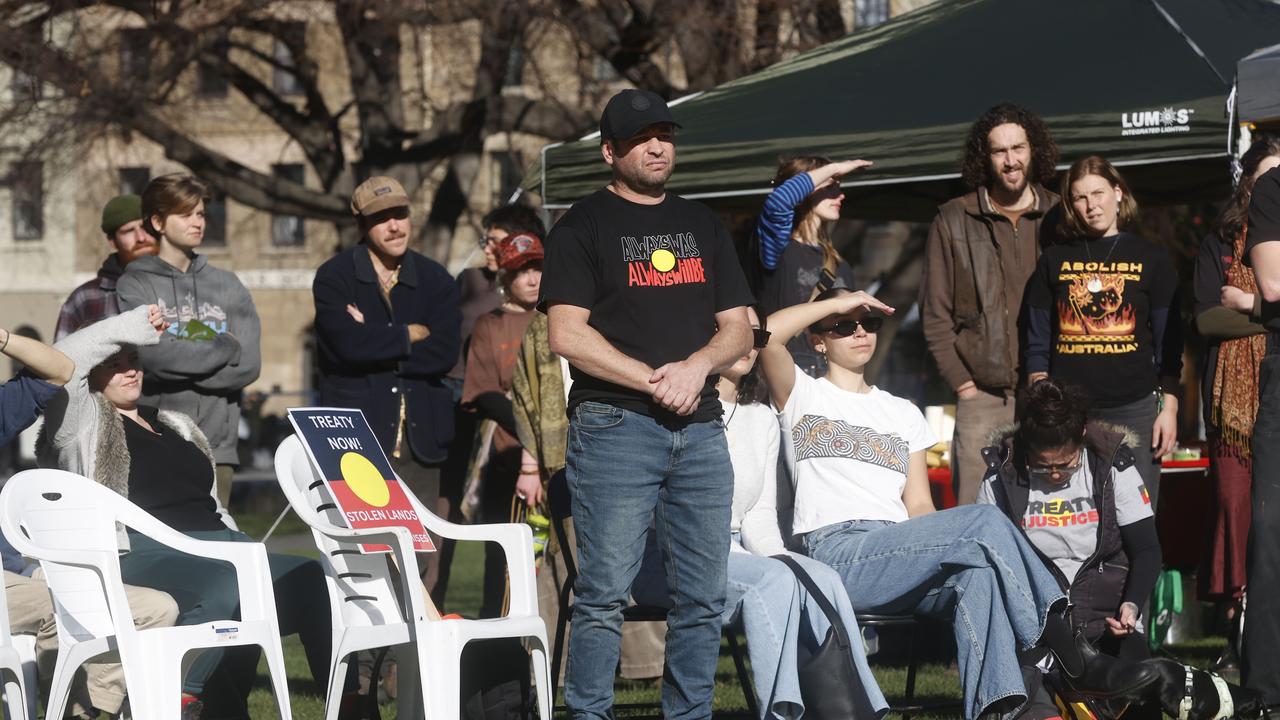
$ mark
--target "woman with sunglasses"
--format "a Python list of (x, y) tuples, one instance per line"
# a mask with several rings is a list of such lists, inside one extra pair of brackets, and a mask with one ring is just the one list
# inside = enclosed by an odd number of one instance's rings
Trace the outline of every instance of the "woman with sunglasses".
[[(779, 431), (777, 417), (764, 402), (766, 393), (755, 361), (770, 337), (758, 306), (747, 310), (754, 333), (754, 348), (719, 376), (717, 387), (724, 413), (725, 429), (734, 476), (730, 551), (723, 621), (726, 625), (740, 617), (744, 626), (757, 703), (762, 718), (799, 718), (805, 710), (799, 682), (800, 658), (810, 656), (827, 635), (831, 623), (789, 567), (773, 556), (789, 554), (814, 581), (837, 612), (852, 641), (850, 649), (861, 686), (847, 689), (854, 695), (857, 718), (880, 718), (889, 708), (867, 664), (855, 614), (841, 578), (830, 566), (786, 551), (779, 525), (776, 502)], [(633, 595), (639, 604), (668, 607), (671, 602), (653, 533), (650, 534), (641, 571), (633, 585)]]
[(996, 506), (1017, 525), (1043, 558), (1072, 604), (1072, 623), (1105, 653), (1137, 662), (1150, 656), (1141, 629), (1140, 608), (1152, 590), (1161, 568), (1161, 552), (1147, 491), (1134, 462), (1135, 433), (1101, 422), (1087, 422), (1090, 407), (1082, 389), (1046, 378), (1025, 389), (1020, 424), (1005, 431), (996, 444), (983, 452), (993, 469), (980, 488), (978, 502)]
[[(936, 440), (914, 404), (869, 385), (863, 373), (875, 349), (881, 315), (894, 310), (866, 293), (832, 290), (810, 303), (781, 310), (768, 318), (773, 333), (760, 358), (774, 406), (779, 409), (790, 439), (786, 455), (796, 488), (794, 531), (803, 536), (809, 556), (831, 566), (841, 575), (855, 612), (916, 613), (953, 621), (966, 718), (1017, 711), (1027, 699), (1027, 679), (1039, 679), (1035, 668), (1023, 669), (1019, 653), (1040, 645), (1051, 651), (1077, 693), (1103, 697), (1143, 691), (1159, 678), (1152, 669), (1099, 655), (1065, 618), (1066, 596), (1026, 539), (996, 507), (975, 504), (935, 513), (926, 475), (925, 452)], [(828, 371), (822, 379), (809, 378), (793, 362), (784, 342), (808, 328), (810, 344), (828, 359)], [(1047, 707), (1020, 715), (1031, 720), (1052, 717)]]
[[(830, 225), (839, 219), (843, 194), (838, 180), (845, 175), (868, 167), (873, 163), (863, 160), (835, 162), (820, 156), (800, 156), (781, 161), (773, 181), (774, 189), (766, 199), (757, 221), (756, 236), (763, 273), (759, 290), (760, 303), (766, 313), (809, 301), (821, 292), (836, 287), (854, 288), (853, 270), (835, 249), (829, 235)], [(825, 370), (824, 360), (801, 339), (789, 345), (797, 363), (810, 375), (818, 378)]]

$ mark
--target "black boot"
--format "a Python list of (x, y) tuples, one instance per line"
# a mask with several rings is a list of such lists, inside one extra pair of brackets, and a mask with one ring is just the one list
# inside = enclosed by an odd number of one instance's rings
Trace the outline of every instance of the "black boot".
[(1042, 640), (1053, 653), (1061, 665), (1063, 678), (1074, 691), (1084, 696), (1107, 698), (1124, 698), (1139, 699), (1161, 678), (1155, 669), (1142, 664), (1125, 661), (1099, 653), (1084, 637), (1081, 631), (1072, 632), (1069, 624), (1063, 614), (1051, 612), (1047, 618)]

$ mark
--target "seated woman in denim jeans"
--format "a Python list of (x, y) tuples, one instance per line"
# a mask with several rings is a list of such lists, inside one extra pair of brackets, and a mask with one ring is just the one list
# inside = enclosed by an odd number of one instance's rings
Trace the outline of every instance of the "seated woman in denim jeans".
[[(787, 565), (771, 557), (787, 552), (779, 529), (776, 505), (776, 474), (779, 446), (779, 428), (776, 415), (761, 401), (765, 392), (754, 364), (767, 336), (757, 309), (753, 307), (748, 312), (757, 339), (753, 349), (721, 374), (717, 386), (724, 412), (727, 440), (734, 473), (734, 493), (726, 600), (722, 618), (726, 625), (741, 616), (746, 635), (757, 705), (762, 718), (800, 718), (805, 710), (800, 691), (798, 668), (801, 644), (813, 652), (827, 635), (830, 622)], [(804, 556), (792, 554), (838, 611), (849, 634), (857, 640), (858, 625), (841, 577), (829, 567)], [(660, 558), (651, 531), (642, 568), (633, 586), (633, 595), (639, 604), (667, 607), (670, 601)], [(859, 718), (879, 718), (887, 712), (887, 704), (867, 665), (862, 642), (853, 642), (851, 649), (862, 687), (853, 689)]]
[[(953, 620), (966, 718), (1019, 711), (1028, 697), (1019, 654), (1040, 644), (1049, 649), (1073, 687), (1082, 694), (1105, 697), (1139, 695), (1159, 678), (1150, 668), (1099, 655), (1082, 636), (1074, 635), (1064, 615), (1068, 605), (1060, 586), (1022, 535), (996, 507), (975, 504), (935, 513), (928, 487), (924, 451), (936, 441), (915, 405), (869, 385), (863, 373), (876, 348), (876, 333), (892, 308), (863, 292), (832, 290), (810, 303), (783, 309), (768, 318), (773, 333), (760, 358), (772, 399), (791, 435), (786, 454), (796, 488), (794, 524), (811, 557), (833, 567), (842, 577), (855, 612), (916, 613)], [(807, 328), (814, 348), (828, 358), (828, 371), (822, 379), (812, 379), (796, 368), (784, 343)], [(1025, 709), (1020, 716), (1037, 719), (1050, 716)]]

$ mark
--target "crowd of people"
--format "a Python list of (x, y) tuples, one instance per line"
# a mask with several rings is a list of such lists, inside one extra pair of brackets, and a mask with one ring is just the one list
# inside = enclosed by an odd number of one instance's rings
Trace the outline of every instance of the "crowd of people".
[[(971, 191), (942, 205), (929, 231), (919, 303), (927, 346), (958, 401), (950, 461), (960, 506), (935, 508), (924, 454), (939, 441), (917, 405), (874, 386), (866, 375), (882, 326), (897, 310), (863, 291), (829, 235), (842, 201), (841, 179), (872, 164), (805, 155), (781, 161), (745, 258), (711, 210), (668, 191), (680, 127), (659, 95), (628, 89), (611, 98), (600, 117), (601, 155), (613, 178), (546, 229), (536, 211), (513, 204), (484, 217), (483, 265), (454, 276), (415, 250), (410, 196), (393, 177), (371, 177), (354, 190), (350, 206), (363, 239), (320, 265), (313, 282), (320, 404), (361, 409), (399, 476), (424, 504), (447, 518), (499, 523), (546, 511), (569, 527), (569, 546), (547, 545), (539, 580), (544, 616), (553, 617), (567, 553), (578, 565), (563, 693), (573, 718), (610, 718), (615, 670), (661, 678), (666, 717), (709, 718), (722, 625), (743, 623), (761, 717), (797, 718), (806, 712), (800, 671), (834, 624), (857, 635), (858, 613), (918, 614), (953, 623), (965, 717), (1058, 718), (1055, 697), (1089, 698), (1102, 713), (1156, 716), (1159, 673), (1147, 663), (1147, 602), (1162, 564), (1155, 524), (1161, 458), (1175, 446), (1184, 342), (1176, 270), (1166, 248), (1135, 233), (1138, 204), (1120, 171), (1100, 155), (1076, 159), (1051, 191), (1059, 154), (1048, 127), (1025, 107), (995, 105), (970, 127), (960, 172)], [(260, 374), (260, 321), (245, 285), (199, 253), (208, 188), (195, 177), (174, 173), (105, 205), (101, 228), (114, 252), (62, 308), (54, 348), (0, 330), (0, 350), (26, 368), (1, 388), (0, 446), (43, 414), (38, 460), (105, 484), (176, 530), (196, 538), (248, 542), (228, 511), (242, 393)], [(1203, 401), (1220, 507), (1204, 587), (1238, 623), (1246, 586), (1251, 588), (1243, 646), (1244, 683), (1280, 706), (1280, 670), (1268, 649), (1280, 642), (1280, 521), (1269, 507), (1280, 485), (1280, 455), (1264, 441), (1280, 433), (1280, 384), (1273, 380), (1280, 279), (1280, 144), (1264, 136), (1243, 157), (1243, 178), (1202, 245), (1194, 276), (1196, 328), (1208, 339)], [(138, 627), (199, 623), (236, 613), (227, 567), (177, 552), (122, 528), (121, 567)], [(282, 634), (298, 633), (321, 695), (329, 684), (330, 612), (318, 562), (273, 552), (269, 557)], [(244, 717), (256, 651), (204, 652), (185, 676), (183, 718)], [(36, 634), (44, 668), (57, 649), (51, 608), (38, 566), (3, 547), (12, 628)], [(119, 665), (90, 664), (67, 716), (120, 715), (126, 694)], [(880, 717), (889, 709), (859, 642), (852, 643), (850, 695), (859, 717)], [(453, 547), (438, 541), (439, 552), (420, 554), (418, 571), (436, 603), (445, 605)], [(495, 546), (485, 553), (482, 617), (503, 615), (506, 561)], [(623, 609), (632, 601), (668, 609), (665, 632), (623, 627)], [(341, 680), (353, 698), (380, 682), (367, 659)]]

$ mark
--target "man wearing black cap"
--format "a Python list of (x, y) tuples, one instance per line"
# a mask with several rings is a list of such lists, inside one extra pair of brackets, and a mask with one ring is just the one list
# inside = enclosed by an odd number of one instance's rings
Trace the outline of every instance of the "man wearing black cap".
[(706, 207), (665, 192), (675, 161), (675, 122), (664, 100), (649, 91), (624, 90), (608, 101), (600, 121), (602, 157), (614, 173), (609, 185), (575, 204), (548, 235), (541, 302), (548, 314), (551, 349), (571, 362), (574, 381), (568, 402), (570, 424), (566, 474), (572, 495), (579, 566), (564, 696), (574, 718), (610, 718), (621, 618), (652, 521), (656, 526), (674, 605), (669, 617), (663, 707), (667, 718), (710, 718), (725, 587), (733, 479), (715, 387), (716, 374), (749, 351), (752, 337), (745, 306), (753, 302), (731, 241), (722, 224)]
[(119, 313), (116, 284), (128, 264), (138, 257), (156, 254), (157, 248), (155, 240), (143, 227), (140, 196), (132, 194), (116, 196), (107, 203), (102, 212), (101, 228), (114, 252), (105, 259), (96, 277), (75, 288), (60, 310), (55, 333), (55, 342), (83, 327)]
[(1280, 168), (1274, 168), (1258, 178), (1251, 195), (1245, 244), (1245, 257), (1254, 270), (1259, 291), (1264, 298), (1263, 316), (1268, 333), (1266, 351), (1259, 370), (1259, 400), (1251, 444), (1253, 454), (1252, 519), (1248, 544), (1247, 573), (1248, 584), (1247, 613), (1243, 628), (1242, 680), (1245, 686), (1260, 693), (1268, 707), (1274, 710), (1280, 706), (1280, 656), (1275, 651), (1280, 645), (1280, 511), (1276, 510), (1280, 502)]

